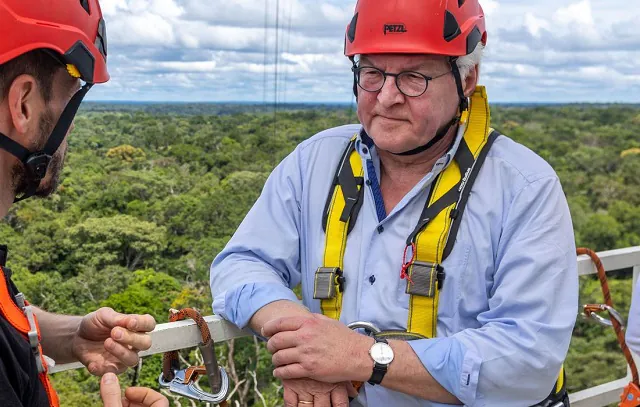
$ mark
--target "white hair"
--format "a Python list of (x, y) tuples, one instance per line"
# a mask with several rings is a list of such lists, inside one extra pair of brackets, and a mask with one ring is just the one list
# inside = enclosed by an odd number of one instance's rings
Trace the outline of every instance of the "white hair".
[(456, 61), (463, 83), (466, 78), (473, 67), (480, 65), (485, 47), (480, 41), (472, 53), (464, 56), (459, 57)]

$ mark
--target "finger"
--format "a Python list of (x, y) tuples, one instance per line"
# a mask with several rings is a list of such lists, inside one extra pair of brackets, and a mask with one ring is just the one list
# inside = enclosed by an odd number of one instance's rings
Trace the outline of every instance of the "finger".
[(114, 340), (123, 345), (137, 350), (146, 350), (150, 348), (152, 343), (151, 337), (148, 334), (131, 332), (121, 327), (116, 327), (111, 330), (111, 336)]
[(104, 406), (105, 407), (122, 407), (121, 393), (120, 389), (119, 382), (116, 375), (112, 373), (106, 373), (102, 378), (100, 384), (100, 393)]
[(359, 393), (358, 389), (363, 385), (361, 384), (360, 383), (357, 390), (353, 383), (354, 382), (348, 381), (350, 382), (346, 382), (346, 383), (348, 394), (349, 397), (353, 397), (353, 398), (357, 397)]
[(294, 331), (299, 329), (302, 325), (309, 317), (287, 317), (283, 318), (280, 318), (268, 321), (262, 328), (261, 332), (263, 336), (268, 338), (274, 335), (279, 332), (286, 331)]
[(131, 387), (126, 389), (125, 394), (126, 399), (130, 402), (131, 407), (145, 406), (152, 407), (169, 407), (169, 400), (161, 394), (151, 389), (142, 387)]
[(108, 327), (114, 327), (119, 326), (132, 331), (143, 332), (149, 332), (155, 329), (156, 323), (154, 318), (150, 315), (124, 314), (119, 313), (108, 307), (102, 307), (97, 312), (97, 316), (104, 325)]
[(285, 349), (275, 352), (272, 357), (272, 362), (274, 366), (278, 367), (301, 362), (300, 351), (296, 348), (288, 348), (290, 349)]
[(267, 350), (273, 354), (279, 350), (296, 347), (298, 344), (298, 337), (295, 332), (287, 331), (277, 333), (270, 338), (267, 343)]
[(309, 374), (300, 364), (296, 363), (276, 368), (273, 372), (274, 377), (278, 378), (282, 380), (298, 379), (303, 378), (308, 378)]
[(315, 394), (314, 397), (313, 403), (313, 407), (331, 407), (331, 400), (330, 395), (329, 393), (325, 393), (323, 394)]
[(291, 389), (285, 385), (284, 388), (284, 396), (283, 398), (285, 407), (298, 407), (298, 395)]
[(121, 344), (117, 342), (110, 338), (108, 338), (104, 344), (105, 349), (112, 355), (117, 358), (120, 363), (128, 367), (133, 367), (138, 364), (139, 358), (137, 352), (133, 351)]
[(330, 398), (331, 396), (331, 407), (347, 407), (349, 403), (349, 395), (347, 391), (347, 387), (343, 385), (338, 385), (331, 393)]

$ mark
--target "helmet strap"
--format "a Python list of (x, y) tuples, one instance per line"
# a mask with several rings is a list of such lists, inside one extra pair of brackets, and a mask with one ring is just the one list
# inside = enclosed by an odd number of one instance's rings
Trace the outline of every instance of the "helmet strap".
[(50, 162), (62, 143), (71, 125), (81, 103), (87, 93), (93, 84), (86, 83), (70, 100), (62, 114), (48, 139), (44, 149), (33, 153), (15, 141), (0, 132), (0, 148), (15, 156), (26, 168), (29, 179), (27, 188), (24, 194), (20, 197), (15, 197), (14, 202), (18, 202), (35, 195), (42, 180), (46, 175)]

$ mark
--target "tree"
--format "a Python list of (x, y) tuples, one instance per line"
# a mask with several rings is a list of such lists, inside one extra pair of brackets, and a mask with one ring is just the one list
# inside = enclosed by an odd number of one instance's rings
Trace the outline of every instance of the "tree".
[(151, 260), (163, 250), (166, 244), (165, 229), (150, 222), (143, 221), (127, 215), (117, 215), (112, 217), (100, 218), (90, 218), (69, 230), (67, 242), (67, 249), (71, 252), (70, 256), (76, 264), (84, 264), (97, 268), (101, 268), (111, 265), (118, 265), (133, 270), (140, 267), (144, 267), (147, 261)]

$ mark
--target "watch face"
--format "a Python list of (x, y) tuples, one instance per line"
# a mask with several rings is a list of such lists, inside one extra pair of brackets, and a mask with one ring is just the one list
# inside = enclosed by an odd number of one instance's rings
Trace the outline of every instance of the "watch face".
[(370, 350), (370, 354), (374, 361), (380, 364), (387, 365), (392, 362), (394, 358), (394, 354), (392, 349), (387, 343), (377, 342), (372, 346)]

